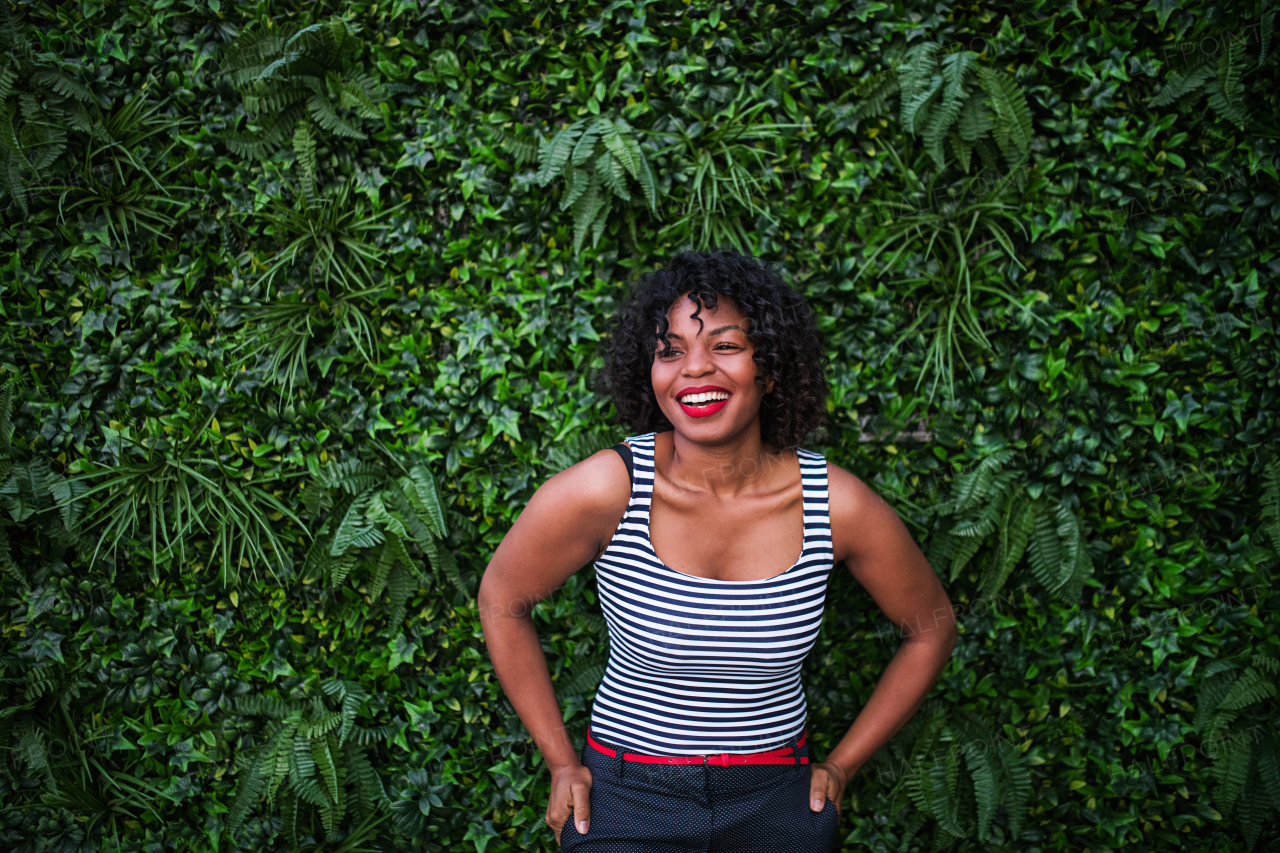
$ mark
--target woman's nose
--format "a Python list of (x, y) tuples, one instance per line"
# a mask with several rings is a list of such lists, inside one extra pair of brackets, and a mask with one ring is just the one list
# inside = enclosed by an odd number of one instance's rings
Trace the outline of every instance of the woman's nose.
[(701, 376), (713, 371), (714, 367), (709, 356), (702, 347), (696, 343), (689, 348), (689, 353), (685, 360), (684, 373), (691, 376)]

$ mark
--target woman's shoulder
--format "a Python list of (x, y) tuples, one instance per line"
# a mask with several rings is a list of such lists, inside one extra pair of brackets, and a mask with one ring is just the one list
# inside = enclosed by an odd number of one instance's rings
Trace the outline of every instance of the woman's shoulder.
[(605, 448), (554, 474), (537, 489), (522, 514), (530, 514), (534, 520), (555, 525), (566, 523), (571, 527), (582, 525), (611, 532), (628, 505), (631, 492), (630, 477), (621, 455), (610, 448)]

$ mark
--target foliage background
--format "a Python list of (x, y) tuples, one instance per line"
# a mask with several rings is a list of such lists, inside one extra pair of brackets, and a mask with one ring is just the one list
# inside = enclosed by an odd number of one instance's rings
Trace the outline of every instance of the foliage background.
[[(1194, 2), (688, 2), (287, 4), (225, 0), (18, 2), (6, 5), (0, 66), (3, 231), (0, 593), (4, 599), (0, 660), (1, 836), (6, 850), (553, 850), (542, 816), (548, 776), (499, 690), (485, 655), (473, 594), (488, 557), (532, 491), (551, 473), (624, 435), (595, 389), (600, 341), (630, 279), (685, 245), (741, 244), (778, 265), (816, 308), (832, 359), (831, 428), (808, 444), (869, 482), (908, 518), (961, 611), (962, 641), (927, 706), (850, 784), (842, 826), (845, 850), (1280, 850), (1275, 572), (1280, 541), (1276, 334), (1277, 132), (1274, 4)], [(827, 623), (806, 671), (816, 753), (831, 748), (870, 693), (899, 633), (841, 568), (832, 575)], [(571, 726), (581, 733), (606, 643), (588, 568), (534, 611)]]

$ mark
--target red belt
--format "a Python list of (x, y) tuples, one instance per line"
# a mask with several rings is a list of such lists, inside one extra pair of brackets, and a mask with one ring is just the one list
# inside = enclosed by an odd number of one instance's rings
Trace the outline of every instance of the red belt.
[[(795, 758), (791, 745), (770, 751), (753, 753), (727, 753), (704, 755), (663, 756), (645, 755), (623, 752), (622, 760), (650, 764), (691, 765), (705, 764), (722, 766), (739, 765), (794, 764), (808, 764), (810, 760), (806, 757)], [(589, 745), (597, 751), (609, 757), (617, 757), (617, 750), (606, 747), (595, 740), (588, 731), (587, 738)], [(797, 742), (796, 746), (802, 746), (807, 738), (807, 728)]]

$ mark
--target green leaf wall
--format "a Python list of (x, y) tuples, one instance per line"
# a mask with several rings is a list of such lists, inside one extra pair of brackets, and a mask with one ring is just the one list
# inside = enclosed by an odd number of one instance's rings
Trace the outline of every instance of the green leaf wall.
[[(952, 660), (919, 713), (850, 782), (840, 831), (847, 851), (1280, 850), (1280, 603), (1274, 591), (1280, 536), (1277, 71), (1274, 3), (1142, 2), (482, 2), (286, 3), (190, 0), (57, 3), (16, 1), (0, 22), (0, 748), (0, 848), (17, 851), (554, 850), (543, 816), (549, 779), (487, 663), (474, 595), (488, 557), (536, 487), (552, 473), (627, 435), (598, 389), (602, 342), (632, 279), (684, 247), (739, 246), (772, 262), (816, 309), (831, 361), (830, 426), (807, 443), (874, 486), (906, 519), (956, 604), (962, 634)], [(835, 569), (823, 633), (805, 668), (815, 752), (828, 751), (859, 712), (904, 632), (931, 626), (891, 626), (842, 567)], [(581, 735), (608, 645), (589, 567), (533, 610), (571, 730)]]

